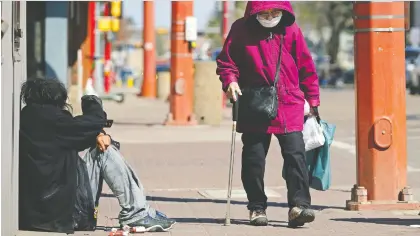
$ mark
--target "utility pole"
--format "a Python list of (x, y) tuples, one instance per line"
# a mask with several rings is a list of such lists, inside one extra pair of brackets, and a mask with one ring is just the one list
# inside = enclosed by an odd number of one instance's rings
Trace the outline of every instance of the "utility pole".
[(101, 10), (102, 2), (95, 2), (95, 21), (96, 23), (94, 33), (95, 31), (95, 38), (94, 36), (95, 41), (94, 45), (95, 59), (95, 64), (94, 68), (95, 72), (94, 81), (94, 88), (96, 92), (100, 95), (102, 95), (104, 90), (104, 89), (103, 66), (101, 56), (101, 33), (98, 26), (99, 26), (99, 21), (101, 17)]
[(228, 1), (223, 1), (222, 4), (223, 4), (222, 9), (222, 31), (223, 43), (226, 39), (228, 34), (228, 21), (229, 17), (228, 10)]
[[(226, 0), (222, 2), (223, 6), (222, 7), (222, 31), (223, 43), (224, 43), (227, 37), (228, 33), (228, 21), (229, 17), (228, 10), (228, 1)], [(227, 99), (226, 94), (222, 92), (222, 107), (225, 108)]]
[(88, 56), (88, 63), (84, 64), (86, 73), (87, 76), (85, 77), (83, 82), (83, 86), (87, 85), (86, 84), (87, 79), (91, 78), (92, 79), (94, 78), (94, 74), (95, 56), (95, 31), (96, 25), (95, 18), (95, 2), (91, 1), (88, 4), (88, 34), (89, 49)]
[(156, 69), (156, 51), (155, 42), (156, 44), (155, 35), (155, 30), (154, 1), (144, 1), (144, 18), (143, 25), (144, 23), (143, 32), (143, 61), (144, 65), (143, 82), (141, 90), (141, 96), (146, 97), (152, 98), (156, 98), (157, 93)]
[[(193, 64), (192, 51), (194, 42), (189, 41), (190, 34), (196, 33), (196, 25), (194, 25), (193, 12), (193, 1), (172, 1), (171, 49), (171, 83), (170, 106), (170, 110), (166, 122), (167, 125), (193, 125), (197, 123), (193, 114)], [(192, 21), (188, 21), (189, 18)]]
[(412, 210), (419, 209), (419, 202), (413, 201), (412, 191), (407, 185), (406, 116), (405, 43), (405, 29), (404, 2), (355, 2), (354, 6), (355, 44), (356, 115), (357, 173), (357, 183), (352, 190), (351, 200), (347, 202), (347, 209), (352, 210)]
[[(106, 94), (110, 93), (111, 81), (110, 75), (111, 71), (111, 54), (112, 46), (111, 41), (109, 37), (110, 32), (104, 32), (104, 83), (104, 89)], [(108, 0), (108, 2), (104, 2), (104, 16), (109, 18), (111, 9), (111, 4)]]

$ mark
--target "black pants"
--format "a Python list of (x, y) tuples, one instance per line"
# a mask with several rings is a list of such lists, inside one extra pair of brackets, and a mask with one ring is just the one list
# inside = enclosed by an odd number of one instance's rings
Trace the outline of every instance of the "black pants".
[[(271, 134), (251, 133), (244, 133), (242, 136), (243, 147), (242, 158), (242, 171), (241, 173), (243, 185), (249, 201), (248, 210), (263, 209), (267, 209), (267, 198), (264, 191), (264, 177), (266, 160), (266, 156), (269, 149), (271, 138)], [(282, 135), (276, 135), (280, 145), (285, 167), (286, 174), (285, 175), (288, 192), (287, 196), (289, 208), (296, 206), (309, 207), (311, 203), (311, 198), (309, 190), (309, 183), (308, 170), (305, 157), (305, 150), (302, 133), (300, 132), (295, 132)], [(279, 166), (279, 178), (282, 172)]]

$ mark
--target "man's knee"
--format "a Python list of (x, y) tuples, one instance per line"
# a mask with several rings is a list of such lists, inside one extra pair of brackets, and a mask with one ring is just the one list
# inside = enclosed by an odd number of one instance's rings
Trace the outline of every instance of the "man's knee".
[[(106, 150), (102, 154), (108, 158), (120, 158), (121, 156), (120, 152), (119, 152), (118, 148), (113, 145), (109, 145), (111, 146), (108, 146)], [(98, 148), (97, 151), (101, 152)]]
[[(91, 149), (90, 150), (89, 154), (90, 154), (92, 161), (96, 161), (100, 164), (102, 163), (106, 163), (110, 161), (114, 162), (117, 161), (122, 158), (117, 148), (111, 145), (107, 147), (107, 148), (105, 151), (101, 151), (99, 148), (95, 147)], [(85, 161), (88, 162), (88, 160), (85, 155)]]

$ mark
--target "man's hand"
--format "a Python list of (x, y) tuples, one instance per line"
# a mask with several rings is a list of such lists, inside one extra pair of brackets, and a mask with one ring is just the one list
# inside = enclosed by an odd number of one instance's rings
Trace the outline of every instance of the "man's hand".
[(321, 119), (319, 115), (318, 107), (311, 107), (311, 113), (314, 117), (315, 116), (316, 119), (319, 124), (320, 124)]
[(318, 107), (311, 107), (310, 109), (310, 113), (315, 116), (319, 116), (319, 114)]
[(97, 137), (96, 139), (97, 143), (97, 147), (103, 152), (111, 145), (111, 140), (110, 136), (102, 133), (100, 133)]
[(228, 99), (233, 99), (231, 100), (236, 101), (238, 99), (235, 94), (242, 95), (240, 88), (237, 82), (233, 82), (231, 83), (230, 83), (227, 90), (226, 95)]

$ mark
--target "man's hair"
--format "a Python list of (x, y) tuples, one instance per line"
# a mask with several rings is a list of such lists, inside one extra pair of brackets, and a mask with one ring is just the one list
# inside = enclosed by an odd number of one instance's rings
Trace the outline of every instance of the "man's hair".
[(36, 78), (27, 81), (23, 83), (21, 90), (21, 96), (20, 94), (21, 101), (27, 105), (35, 104), (44, 105), (52, 105), (57, 107), (61, 109), (66, 109), (70, 111), (72, 110), (71, 105), (67, 103), (68, 96), (67, 91), (65, 87), (61, 82), (56, 79), (50, 79)]

